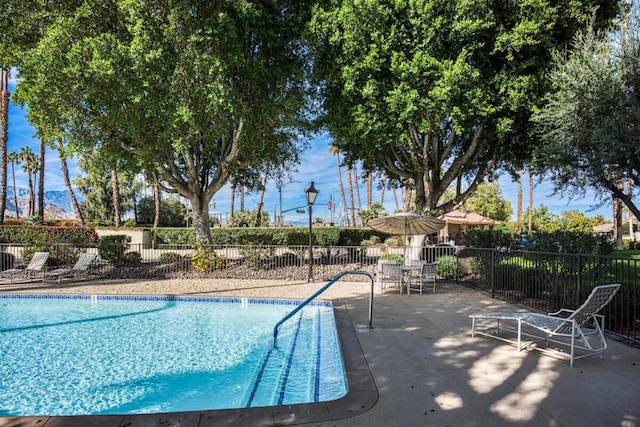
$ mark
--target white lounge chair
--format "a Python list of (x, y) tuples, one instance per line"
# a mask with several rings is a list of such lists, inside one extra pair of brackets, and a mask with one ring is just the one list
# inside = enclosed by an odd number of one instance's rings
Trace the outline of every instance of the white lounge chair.
[(411, 277), (407, 290), (409, 296), (412, 290), (417, 290), (421, 295), (424, 287), (429, 286), (433, 286), (433, 293), (435, 293), (436, 283), (436, 276), (437, 276), (435, 263), (423, 263), (420, 275), (415, 278)]
[(31, 279), (41, 275), (49, 255), (49, 252), (35, 252), (27, 266), (23, 268), (14, 268), (6, 270), (0, 272), (0, 279), (8, 279), (9, 283), (13, 283), (13, 280), (17, 278), (24, 278)]
[[(516, 330), (508, 326), (501, 329), (516, 333), (516, 343), (518, 350), (523, 349), (522, 336), (534, 339), (524, 347), (528, 347), (541, 340), (545, 340), (547, 345), (551, 342), (565, 346), (569, 348), (569, 354), (570, 366), (573, 367), (574, 360), (597, 354), (601, 355), (607, 349), (607, 345), (604, 334), (604, 316), (598, 314), (612, 299), (621, 286), (620, 284), (610, 284), (595, 287), (584, 303), (576, 310), (561, 309), (557, 312), (546, 314), (519, 312), (504, 312), (485, 313), (469, 315), (472, 319), (472, 336), (482, 335), (513, 343), (510, 339), (500, 336), (500, 321), (513, 321), (517, 322)], [(497, 328), (493, 329), (481, 330), (476, 329), (478, 320), (497, 320)], [(536, 346), (532, 347), (543, 352), (553, 350), (545, 347)], [(584, 351), (586, 354), (576, 355), (576, 350)], [(543, 332), (542, 336), (534, 331)]]
[(60, 268), (44, 272), (43, 277), (43, 282), (47, 280), (55, 279), (59, 285), (62, 278), (72, 276), (76, 278), (81, 275), (86, 275), (91, 264), (96, 259), (96, 255), (92, 253), (81, 253), (74, 266), (70, 268)]

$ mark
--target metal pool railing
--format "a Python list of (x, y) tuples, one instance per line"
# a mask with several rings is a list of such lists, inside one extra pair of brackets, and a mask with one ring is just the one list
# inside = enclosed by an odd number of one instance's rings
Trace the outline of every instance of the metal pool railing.
[(373, 306), (374, 278), (370, 273), (362, 271), (346, 271), (341, 273), (332, 279), (325, 285), (300, 304), (293, 310), (286, 315), (274, 326), (273, 333), (273, 346), (277, 347), (277, 339), (279, 328), (282, 324), (288, 320), (331, 286), (344, 276), (349, 274), (364, 275), (369, 277), (371, 284), (369, 303), (369, 328), (372, 328)]

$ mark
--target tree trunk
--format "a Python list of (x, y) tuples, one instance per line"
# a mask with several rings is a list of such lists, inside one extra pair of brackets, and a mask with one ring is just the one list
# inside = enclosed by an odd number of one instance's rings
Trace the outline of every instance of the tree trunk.
[[(634, 216), (629, 208), (629, 216), (628, 220), (629, 228), (630, 238), (632, 242), (635, 242), (635, 236), (633, 220)], [(632, 180), (628, 178), (627, 181), (627, 192), (629, 195), (629, 197), (633, 197), (633, 185)]]
[(71, 184), (68, 167), (64, 153), (64, 148), (62, 140), (58, 138), (57, 143), (58, 149), (61, 165), (61, 169), (65, 186), (69, 195), (76, 219), (77, 219), (80, 225), (84, 225), (85, 224), (82, 213), (80, 209), (79, 205)]
[(366, 208), (370, 210), (373, 203), (372, 198), (373, 200), (373, 175), (371, 172), (367, 172), (366, 179)]
[(236, 181), (232, 179), (231, 185), (230, 204), (230, 216), (233, 217), (235, 209), (235, 201), (236, 185)]
[(244, 179), (243, 179), (240, 184), (239, 197), (240, 195), (240, 212), (244, 212), (245, 210), (245, 190)]
[(0, 179), (1, 183), (0, 194), (0, 224), (4, 224), (5, 211), (6, 207), (7, 181), (7, 170), (8, 130), (8, 122), (9, 102), (10, 96), (8, 88), (8, 83), (9, 71), (0, 67), (0, 152)]
[(534, 202), (533, 198), (534, 192), (533, 193), (534, 187), (533, 178), (531, 170), (531, 168), (529, 165), (529, 208), (528, 229), (528, 233), (531, 234), (532, 233), (533, 223), (533, 206)]
[(196, 241), (206, 244), (212, 244), (212, 239), (210, 227), (209, 212), (208, 206), (209, 200), (196, 196), (190, 199), (192, 206), (192, 215)]
[[(411, 182), (408, 182), (406, 186), (403, 188), (402, 193), (402, 208), (403, 212), (408, 212), (411, 210), (412, 194), (412, 187)], [(419, 212), (423, 212), (421, 208)]]
[(353, 180), (355, 188), (355, 192), (357, 203), (357, 210), (359, 213), (362, 209), (361, 199), (360, 195), (359, 186), (359, 182), (356, 163), (355, 165), (354, 163), (352, 170), (353, 174)]
[(518, 171), (518, 186), (517, 199), (516, 218), (517, 230), (520, 234), (523, 230), (523, 222), (522, 218), (523, 214), (523, 171), (521, 167)]
[(45, 143), (44, 138), (40, 135), (40, 155), (39, 172), (38, 197), (38, 214), (43, 221), (44, 219), (44, 190), (45, 168)]
[(382, 178), (382, 182), (380, 194), (380, 203), (384, 208), (384, 202), (385, 192), (387, 184), (387, 178), (386, 173), (384, 173)]
[(623, 249), (623, 243), (622, 228), (623, 224), (622, 219), (622, 201), (617, 197), (613, 197), (613, 213), (614, 229), (616, 241), (616, 247), (619, 251)]
[(394, 182), (392, 189), (393, 196), (394, 198), (395, 210), (398, 211), (399, 209), (399, 204), (397, 194), (397, 188)]
[(16, 185), (15, 174), (15, 155), (12, 159), (11, 163), (12, 167), (12, 175), (14, 203), (16, 216), (16, 220), (20, 218), (19, 213), (18, 201)]
[(350, 166), (347, 169), (347, 182), (348, 190), (350, 205), (349, 222), (349, 226), (354, 227), (356, 226), (355, 211), (354, 197), (352, 177), (352, 170)]
[(160, 189), (157, 180), (157, 176), (154, 175), (153, 184), (152, 184), (154, 204), (154, 214), (153, 227), (155, 228), (159, 227), (161, 211), (161, 198)]
[(258, 205), (256, 214), (255, 227), (259, 227), (262, 226), (262, 221), (261, 217), (264, 200), (269, 173), (268, 169), (267, 169), (264, 176), (262, 185), (262, 189), (260, 199)]
[(29, 197), (28, 216), (33, 216), (35, 212), (35, 190), (34, 186), (32, 169), (29, 165), (30, 159), (27, 162), (28, 165), (27, 170), (28, 179), (29, 193)]
[(114, 223), (115, 227), (119, 227), (122, 225), (121, 222), (122, 217), (121, 216), (120, 195), (119, 190), (119, 181), (117, 176), (117, 172), (114, 167), (111, 171), (112, 193), (113, 204), (114, 208)]
[(346, 200), (346, 198), (343, 181), (342, 177), (341, 168), (340, 151), (336, 151), (337, 163), (338, 169), (339, 187), (342, 204), (344, 212), (344, 216), (348, 223), (349, 219), (347, 207), (348, 207)]

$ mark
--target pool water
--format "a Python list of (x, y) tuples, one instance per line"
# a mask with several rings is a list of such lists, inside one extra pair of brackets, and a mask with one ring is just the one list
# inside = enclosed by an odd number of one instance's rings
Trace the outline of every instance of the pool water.
[(331, 304), (318, 302), (310, 304), (280, 327), (277, 347), (273, 348), (273, 327), (282, 317), (295, 308), (299, 301), (226, 298), (5, 295), (0, 297), (0, 416), (44, 415), (128, 414), (171, 412), (267, 406), (334, 400), (346, 394), (347, 388)]

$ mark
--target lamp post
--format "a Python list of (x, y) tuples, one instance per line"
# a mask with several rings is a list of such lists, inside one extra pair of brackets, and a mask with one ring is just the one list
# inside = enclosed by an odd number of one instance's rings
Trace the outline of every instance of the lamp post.
[(315, 201), (317, 197), (318, 193), (314, 186), (314, 182), (312, 181), (308, 189), (305, 190), (305, 193), (307, 201), (309, 214), (309, 256), (309, 263), (308, 282), (314, 282), (313, 273), (313, 251), (312, 247), (313, 243), (312, 228), (312, 208)]

